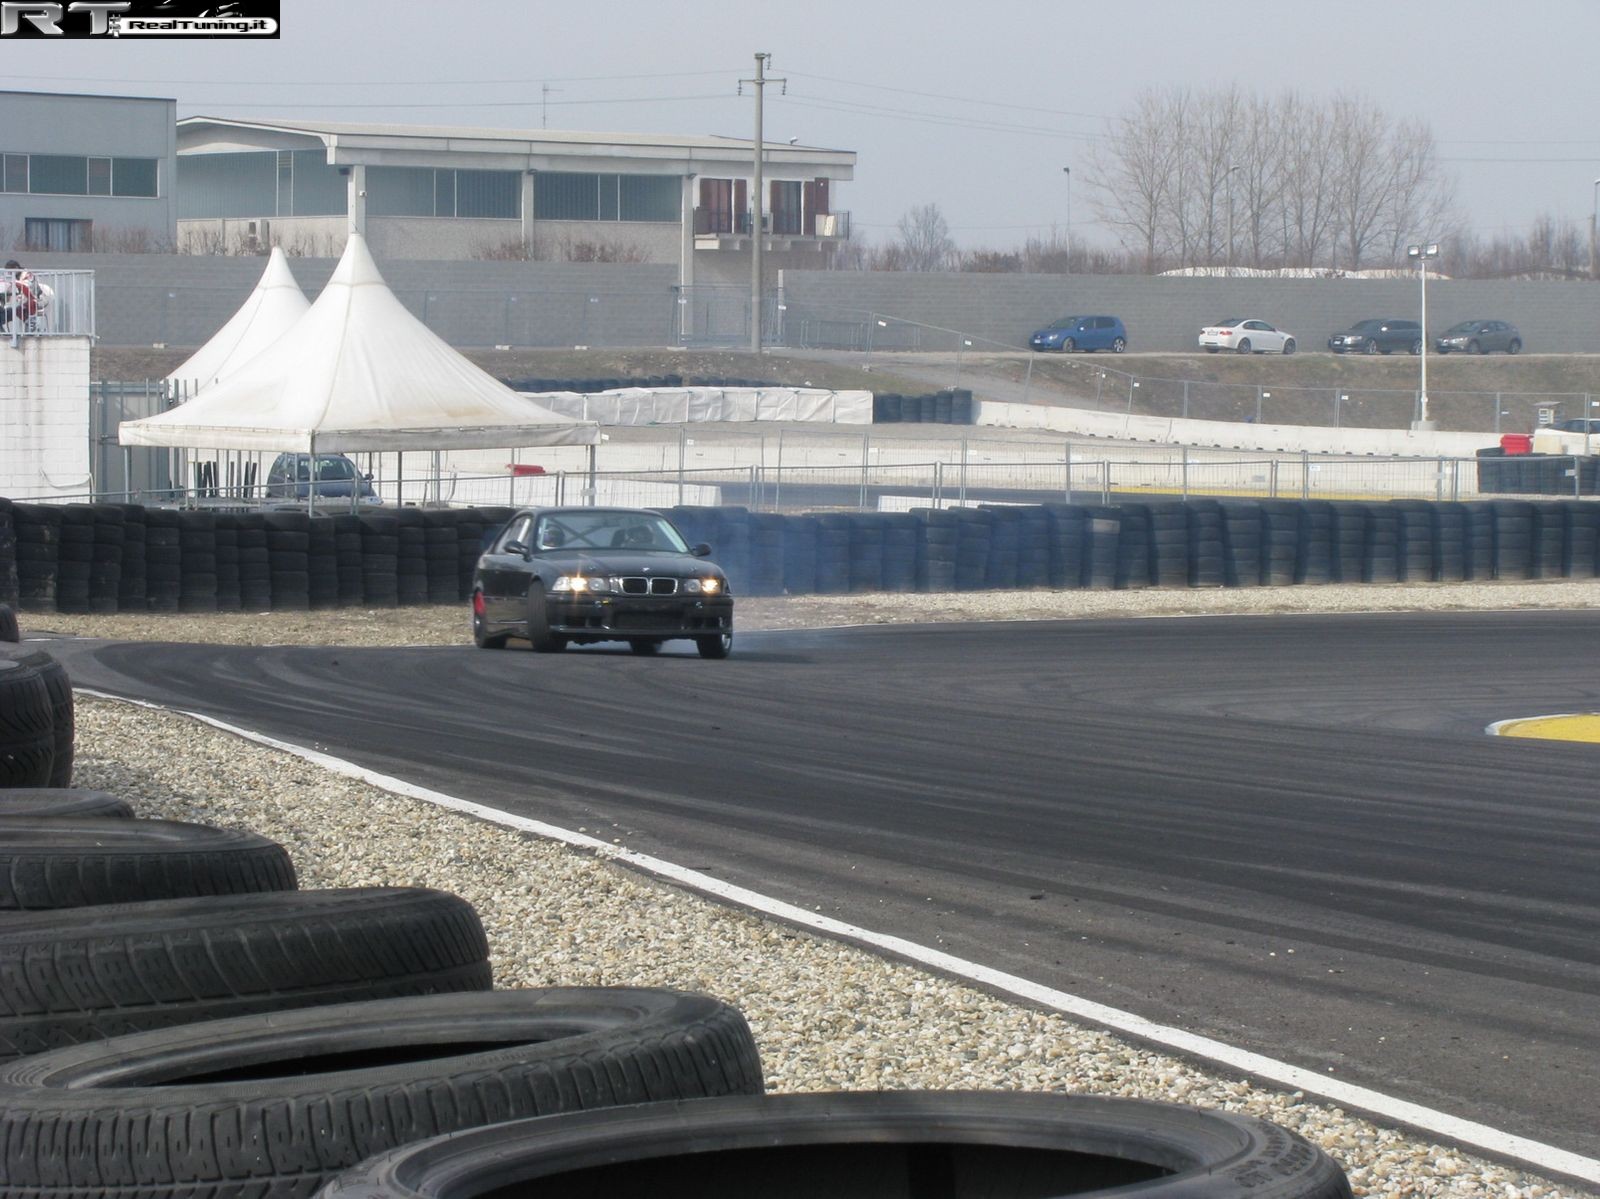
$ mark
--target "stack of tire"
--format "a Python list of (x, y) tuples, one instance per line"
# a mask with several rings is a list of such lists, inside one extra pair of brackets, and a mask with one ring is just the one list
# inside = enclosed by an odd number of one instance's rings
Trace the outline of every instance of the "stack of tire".
[(777, 513), (751, 513), (750, 518), (750, 559), (747, 579), (743, 586), (743, 593), (756, 596), (771, 596), (783, 594), (785, 589), (784, 558), (787, 518)]
[(24, 611), (56, 612), (56, 594), (62, 521), (61, 509), (53, 506), (17, 502), (11, 506), (16, 541), (15, 560), (18, 582), (18, 604)]
[(464, 598), (460, 585), (460, 562), (461, 556), (457, 509), (425, 509), (423, 513), (422, 531), (425, 561), (426, 591), (427, 602), (437, 604), (454, 603)]
[(181, 612), (204, 613), (217, 611), (219, 585), (216, 528), (216, 514), (210, 510), (182, 511), (179, 516), (180, 576), (179, 607)]
[(1188, 585), (1192, 587), (1223, 587), (1226, 583), (1225, 552), (1223, 528), (1224, 518), (1220, 502), (1215, 500), (1195, 500), (1186, 504), (1186, 528), (1189, 565)]
[(239, 536), (241, 513), (218, 513), (215, 517), (213, 533), (215, 546), (217, 583), (216, 606), (219, 612), (238, 612), (242, 607)]
[(320, 610), (338, 607), (340, 598), (338, 542), (333, 516), (318, 515), (308, 518), (307, 543), (307, 597), (310, 608)]
[(387, 514), (363, 514), (358, 517), (361, 531), (361, 559), (363, 602), (366, 606), (376, 608), (393, 608), (399, 605), (398, 575), (399, 522), (397, 517)]
[(56, 599), (57, 610), (64, 613), (82, 614), (90, 611), (89, 601), (94, 552), (94, 512), (88, 505), (70, 505), (62, 508), (59, 535)]
[(19, 588), (16, 552), (17, 544), (12, 501), (0, 496), (0, 605), (13, 607), (19, 603)]
[(117, 601), (118, 610), (125, 612), (142, 612), (147, 609), (146, 552), (146, 510), (142, 505), (122, 504), (118, 506), (123, 514), (123, 554), (120, 567)]
[(239, 513), (235, 519), (237, 523), (235, 537), (237, 544), (239, 593), (241, 609), (248, 612), (262, 612), (270, 610), (272, 603), (271, 550), (268, 544), (269, 531), (264, 513)]
[(855, 513), (826, 513), (817, 516), (817, 536), (815, 562), (815, 593), (820, 594), (844, 594), (849, 591), (852, 529)]
[(1088, 516), (1085, 508), (1069, 504), (1048, 504), (1042, 506), (1048, 523), (1047, 558), (1047, 585), (1056, 589), (1078, 589), (1084, 586), (1084, 550)]
[(17, 618), (9, 605), (0, 605), (0, 788), (65, 786), (72, 776), (75, 740), (75, 708), (70, 682), (62, 665), (50, 654), (41, 650), (21, 650)]
[[(370, 1156), (427, 1138), (515, 1119), (678, 1099), (761, 1094), (759, 1053), (741, 1012), (709, 996), (625, 986), (494, 991), (484, 928), (473, 906), (455, 895), (421, 887), (365, 887), (300, 892), (287, 851), (259, 834), (178, 821), (135, 819), (128, 804), (107, 793), (0, 782), (0, 1021), (0, 1190), (7, 1194), (105, 1195), (134, 1188), (141, 1196), (306, 1196)], [(1, 713), (19, 710), (18, 657), (0, 657)]]
[(182, 588), (182, 553), (180, 523), (182, 513), (173, 509), (150, 508), (146, 510), (145, 551), (146, 594), (148, 610), (155, 612), (173, 613), (179, 611)]
[(412, 507), (403, 507), (396, 510), (397, 534), (396, 567), (396, 598), (401, 607), (428, 603), (429, 597), (429, 578), (425, 521), (424, 510)]

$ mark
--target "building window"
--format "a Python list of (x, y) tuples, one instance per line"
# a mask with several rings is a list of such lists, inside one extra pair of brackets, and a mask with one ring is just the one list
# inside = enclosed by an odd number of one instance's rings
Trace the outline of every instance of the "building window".
[(43, 218), (24, 218), (24, 248), (31, 252), (88, 252), (92, 247), (92, 220)]
[(535, 217), (542, 220), (630, 221), (676, 222), (680, 219), (681, 183), (679, 176), (599, 174), (564, 172), (541, 172), (536, 176), (535, 199)]
[(367, 167), (368, 212), (369, 216), (399, 216), (516, 219), (520, 214), (519, 188), (521, 179), (517, 172), (502, 171), (385, 167)]
[(0, 157), (0, 190), (10, 193), (136, 197), (154, 198), (158, 195), (158, 159), (117, 158), (8, 153)]

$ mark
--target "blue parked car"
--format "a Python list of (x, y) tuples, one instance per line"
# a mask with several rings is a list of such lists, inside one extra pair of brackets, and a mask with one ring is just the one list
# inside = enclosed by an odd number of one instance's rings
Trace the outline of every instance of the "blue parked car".
[(1127, 346), (1127, 332), (1121, 319), (1113, 316), (1071, 316), (1062, 318), (1030, 335), (1029, 344), (1033, 350), (1070, 353), (1075, 351), (1088, 352), (1104, 349), (1116, 353), (1123, 353)]

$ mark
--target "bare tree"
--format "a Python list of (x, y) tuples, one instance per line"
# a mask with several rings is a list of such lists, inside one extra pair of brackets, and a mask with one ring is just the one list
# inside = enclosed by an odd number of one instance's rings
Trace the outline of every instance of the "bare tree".
[(1110, 136), (1090, 153), (1094, 168), (1091, 203), (1101, 221), (1117, 231), (1125, 247), (1142, 257), (1146, 273), (1155, 273), (1166, 250), (1163, 218), (1181, 153), (1181, 138), (1174, 135), (1174, 122), (1185, 114), (1188, 93), (1180, 90), (1163, 95), (1147, 90), (1136, 99), (1131, 112), (1110, 122)]
[(957, 252), (956, 244), (950, 235), (948, 224), (937, 204), (931, 203), (910, 209), (902, 216), (897, 224), (899, 238), (898, 247), (902, 255), (900, 269), (911, 271), (934, 271), (945, 269), (953, 260)]

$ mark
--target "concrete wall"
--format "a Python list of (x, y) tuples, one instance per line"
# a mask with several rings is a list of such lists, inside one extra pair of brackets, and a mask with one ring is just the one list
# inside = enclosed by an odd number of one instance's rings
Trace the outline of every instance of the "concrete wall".
[[(1420, 296), (1417, 279), (1371, 280), (1345, 279), (1303, 280), (936, 273), (837, 272), (784, 270), (780, 279), (790, 327), (806, 322), (839, 340), (851, 332), (844, 325), (866, 326), (870, 312), (954, 330), (1003, 345), (1021, 348), (1030, 332), (1057, 317), (1070, 314), (1115, 314), (1125, 319), (1133, 351), (1194, 351), (1199, 328), (1224, 316), (1257, 316), (1296, 334), (1301, 350), (1325, 350), (1328, 336), (1366, 317), (1417, 316)], [(1469, 280), (1429, 280), (1427, 328), (1435, 334), (1454, 322), (1471, 318), (1506, 319), (1519, 326), (1527, 352), (1600, 352), (1600, 284)], [(913, 329), (875, 326), (875, 344), (889, 348), (916, 348), (912, 341), (920, 335), (923, 349), (955, 349)]]
[(87, 337), (57, 338), (21, 337), (14, 349), (8, 339), (0, 343), (0, 496), (40, 498), (86, 494), (90, 489), (89, 438), (89, 385), (90, 342)]
[(175, 100), (166, 99), (0, 92), (0, 126), (5, 129), (3, 150), (14, 153), (159, 159), (156, 198), (0, 193), (0, 249), (20, 248), (26, 218), (92, 220), (98, 237), (143, 233), (155, 247), (175, 245), (176, 211), (174, 184), (176, 153)]
[[(578, 345), (616, 346), (672, 344), (676, 317), (677, 264), (615, 264), (476, 261), (434, 262), (380, 260), (380, 271), (402, 302), (452, 345), (474, 347), (499, 345), (567, 347)], [(57, 254), (30, 256), (28, 266), (94, 270), (99, 338), (103, 344), (197, 347), (209, 339), (249, 296), (266, 264), (264, 257)], [(315, 300), (337, 263), (334, 259), (292, 258), (289, 267), (308, 298)]]

